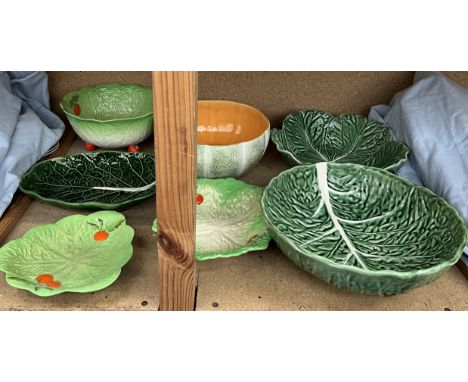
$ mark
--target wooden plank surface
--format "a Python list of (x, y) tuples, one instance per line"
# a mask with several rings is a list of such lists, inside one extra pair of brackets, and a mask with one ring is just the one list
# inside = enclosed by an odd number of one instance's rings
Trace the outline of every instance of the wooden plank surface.
[(159, 284), (160, 310), (195, 310), (195, 204), (196, 182), (196, 137), (197, 105), (197, 72), (153, 72), (153, 84), (155, 123), (156, 191), (157, 216), (158, 222), (157, 247), (159, 270)]
[[(33, 199), (29, 196), (24, 194), (18, 190), (13, 199), (11, 204), (0, 219), (0, 245), (3, 243), (9, 233), (17, 223)], [(59, 148), (55, 152), (51, 154), (50, 158), (61, 156), (68, 152), (72, 144), (76, 138), (74, 131), (71, 128), (67, 127), (63, 136), (60, 142)]]

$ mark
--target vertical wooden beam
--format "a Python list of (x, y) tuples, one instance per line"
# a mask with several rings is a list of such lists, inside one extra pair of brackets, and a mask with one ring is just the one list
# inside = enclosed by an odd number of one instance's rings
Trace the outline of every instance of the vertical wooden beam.
[(158, 225), (157, 244), (159, 271), (159, 288), (160, 310), (195, 310), (195, 221), (196, 165), (197, 89), (197, 72), (153, 72), (153, 84), (155, 123), (156, 185), (156, 200)]

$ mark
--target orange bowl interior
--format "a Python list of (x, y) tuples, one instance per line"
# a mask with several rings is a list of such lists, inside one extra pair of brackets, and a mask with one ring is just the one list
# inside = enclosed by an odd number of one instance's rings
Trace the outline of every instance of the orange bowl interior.
[(252, 140), (262, 135), (269, 127), (269, 121), (262, 112), (250, 106), (243, 104), (227, 101), (198, 101), (198, 123), (197, 136), (198, 144), (213, 145), (227, 145), (236, 144)]

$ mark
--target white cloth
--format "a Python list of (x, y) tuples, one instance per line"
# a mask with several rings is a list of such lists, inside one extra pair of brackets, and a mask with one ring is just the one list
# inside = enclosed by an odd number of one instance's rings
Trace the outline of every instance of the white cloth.
[[(416, 184), (425, 186), (443, 198), (457, 210), (468, 227), (468, 89), (460, 85), (438, 72), (417, 72), (415, 76), (413, 85), (407, 89), (395, 95), (389, 105), (378, 105), (371, 108), (369, 117), (386, 123), (391, 127), (394, 137), (408, 146), (410, 152), (408, 161), (395, 172)], [(468, 258), (465, 254), (461, 259), (468, 264)], [(464, 254), (468, 252), (467, 246)]]
[(50, 111), (47, 76), (46, 72), (0, 72), (0, 218), (10, 203), (18, 187), (21, 178), (51, 147), (57, 143), (64, 131), (64, 123), (54, 114)]

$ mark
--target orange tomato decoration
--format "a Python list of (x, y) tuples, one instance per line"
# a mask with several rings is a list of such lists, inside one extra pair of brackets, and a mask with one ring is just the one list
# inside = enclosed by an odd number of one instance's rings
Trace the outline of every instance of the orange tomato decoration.
[(39, 282), (46, 285), (51, 288), (55, 289), (60, 287), (61, 285), (62, 284), (58, 281), (55, 281), (53, 276), (49, 274), (42, 274), (38, 276), (35, 279)]
[(107, 239), (109, 237), (109, 233), (101, 230), (101, 231), (96, 232), (94, 235), (94, 240), (98, 241), (102, 241)]
[(52, 275), (48, 274), (42, 274), (38, 276), (35, 279), (40, 282), (46, 284), (53, 281), (54, 279)]
[(196, 202), (198, 206), (199, 205), (203, 203), (204, 199), (202, 195), (201, 194), (197, 194), (196, 198)]
[(77, 103), (75, 103), (73, 107), (73, 112), (74, 110), (75, 115), (79, 116), (81, 113), (81, 108), (79, 104)]
[(88, 151), (92, 151), (96, 150), (96, 146), (90, 143), (86, 143), (85, 145), (85, 149)]
[(60, 287), (61, 285), (61, 283), (57, 281), (54, 281), (47, 283), (47, 287), (48, 286), (51, 288), (55, 289)]
[(128, 148), (128, 152), (139, 152), (140, 150), (139, 146), (137, 145), (130, 145)]

